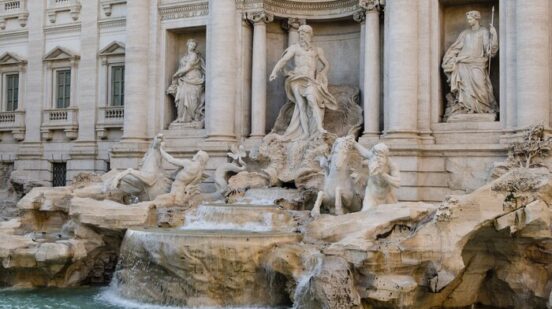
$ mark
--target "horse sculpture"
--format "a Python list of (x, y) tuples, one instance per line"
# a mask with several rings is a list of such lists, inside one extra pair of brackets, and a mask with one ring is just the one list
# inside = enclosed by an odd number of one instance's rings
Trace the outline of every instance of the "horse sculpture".
[(345, 211), (349, 212), (360, 211), (362, 203), (364, 188), (355, 181), (354, 174), (358, 171), (362, 170), (362, 159), (359, 153), (354, 147), (355, 139), (355, 134), (350, 132), (347, 136), (337, 138), (333, 145), (329, 158), (321, 158), (321, 165), (325, 170), (324, 190), (318, 193), (317, 199), (311, 213), (313, 217), (320, 216), (320, 209), (322, 205), (329, 209), (334, 208), (335, 215), (342, 215)]
[(162, 158), (160, 148), (163, 138), (163, 134), (158, 134), (154, 139), (148, 150), (144, 156), (139, 166), (138, 170), (130, 168), (117, 174), (113, 179), (111, 183), (111, 188), (121, 190), (128, 195), (136, 198), (140, 201), (149, 201), (153, 200), (158, 196), (169, 192), (171, 184), (170, 180), (162, 167)]

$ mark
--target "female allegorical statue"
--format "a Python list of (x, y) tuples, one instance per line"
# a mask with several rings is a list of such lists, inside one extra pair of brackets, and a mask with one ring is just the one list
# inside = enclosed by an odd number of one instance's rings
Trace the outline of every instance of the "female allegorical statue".
[(191, 127), (203, 127), (205, 100), (204, 88), (205, 80), (205, 62), (201, 55), (197, 50), (197, 43), (193, 38), (187, 41), (188, 52), (180, 59), (178, 71), (173, 76), (171, 86), (167, 89), (167, 93), (173, 96), (175, 100), (175, 104), (177, 111), (177, 119), (172, 123), (181, 123), (190, 124)]
[(498, 38), (496, 30), (491, 23), (489, 29), (480, 26), (480, 20), (481, 16), (479, 11), (470, 11), (466, 13), (467, 21), (471, 28), (464, 30), (446, 52), (443, 59), (442, 66), (450, 84), (451, 93), (447, 96), (448, 104), (445, 118), (458, 114), (464, 114), (485, 113), (489, 114), (496, 113), (497, 109), (497, 103), (493, 93), (493, 89), (489, 75), (489, 70), (490, 58), (494, 57), (498, 50)]

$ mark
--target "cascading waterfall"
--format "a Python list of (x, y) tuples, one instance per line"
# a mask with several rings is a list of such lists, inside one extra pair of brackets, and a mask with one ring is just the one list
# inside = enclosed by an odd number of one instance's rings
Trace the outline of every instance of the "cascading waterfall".
[(306, 261), (304, 261), (306, 271), (304, 273), (298, 281), (295, 289), (294, 296), (295, 304), (293, 308), (295, 309), (299, 309), (298, 304), (303, 303), (310, 303), (310, 301), (300, 299), (303, 297), (309, 297), (308, 289), (311, 288), (310, 282), (312, 278), (319, 274), (322, 268), (323, 260), (323, 255), (320, 253), (309, 256)]
[(291, 306), (286, 289), (286, 278), (272, 274), (263, 267), (263, 258), (278, 244), (299, 242), (302, 238), (299, 234), (291, 232), (295, 225), (291, 216), (285, 211), (274, 205), (212, 204), (201, 205), (194, 210), (186, 214), (185, 224), (178, 229), (129, 229), (126, 234), (121, 249), (119, 262), (108, 294), (139, 302), (169, 306), (212, 307), (222, 308), (261, 306)]

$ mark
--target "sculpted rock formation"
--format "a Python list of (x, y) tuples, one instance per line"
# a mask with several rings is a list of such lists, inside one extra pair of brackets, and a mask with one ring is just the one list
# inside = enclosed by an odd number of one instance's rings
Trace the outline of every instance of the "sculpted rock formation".
[[(470, 194), (450, 197), (439, 206), (421, 203), (400, 203), (370, 208), (366, 211), (337, 216), (322, 216), (308, 224), (305, 234), (305, 246), (281, 246), (273, 254), (291, 253), (301, 266), (275, 264), (274, 269), (309, 286), (301, 288), (311, 296), (300, 308), (358, 308), (356, 299), (360, 298), (363, 305), (381, 308), (459, 308), (477, 304), (503, 308), (545, 308), (551, 288), (552, 272), (550, 268), (552, 235), (550, 200), (552, 177), (546, 169), (516, 169)], [(334, 259), (347, 261), (330, 263), (331, 274), (347, 274), (348, 279), (324, 280), (324, 263), (319, 264), (317, 272), (308, 271), (314, 249), (324, 256), (318, 260)], [(348, 291), (345, 299), (350, 299), (349, 305), (343, 305), (344, 295), (339, 291)], [(354, 280), (356, 289), (345, 289), (347, 283)], [(337, 291), (331, 298), (324, 291)]]

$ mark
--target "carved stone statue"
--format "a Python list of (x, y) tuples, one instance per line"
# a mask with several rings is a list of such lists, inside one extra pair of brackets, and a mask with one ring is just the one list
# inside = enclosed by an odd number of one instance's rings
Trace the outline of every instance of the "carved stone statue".
[(445, 119), (450, 121), (450, 117), (459, 114), (494, 114), (497, 110), (497, 103), (493, 93), (493, 88), (489, 75), (489, 70), (490, 58), (494, 57), (498, 50), (498, 37), (497, 32), (492, 23), (489, 29), (480, 26), (480, 12), (476, 11), (470, 11), (466, 13), (467, 21), (471, 28), (463, 31), (457, 39), (449, 48), (446, 52), (443, 59), (442, 66), (450, 85), (450, 89), (451, 93), (447, 95), (447, 108), (445, 112)]
[(369, 150), (365, 148), (360, 144), (355, 142), (354, 147), (358, 150), (362, 157), (368, 159), (364, 162), (367, 163), (369, 172), (366, 185), (365, 193), (363, 201), (362, 211), (365, 211), (376, 206), (383, 204), (390, 204), (398, 202), (393, 189), (400, 187), (400, 173), (399, 169), (389, 158), (389, 149), (385, 144), (381, 143), (377, 144)]
[(177, 172), (169, 194), (175, 204), (176, 203), (183, 204), (189, 201), (191, 198), (200, 194), (200, 185), (204, 178), (204, 171), (209, 157), (207, 153), (201, 150), (197, 152), (191, 160), (187, 159), (177, 159), (168, 154), (161, 146), (160, 150), (162, 158), (180, 168)]
[[(327, 74), (329, 69), (329, 64), (324, 55), (323, 50), (312, 45), (311, 38), (312, 40), (313, 31), (311, 27), (307, 25), (303, 25), (298, 28), (299, 36), (299, 42), (289, 47), (275, 66), (270, 76), (270, 81), (275, 80), (279, 71), (283, 69), (287, 62), (293, 59), (295, 64), (294, 70), (286, 73), (285, 89), (288, 100), (296, 104), (295, 106), (292, 118), (284, 134), (284, 138), (293, 140), (309, 138), (316, 133), (327, 133), (323, 126), (324, 114), (326, 108), (337, 110), (337, 101), (328, 90)], [(322, 70), (317, 70), (319, 61), (322, 65)]]
[(357, 171), (361, 168), (361, 163), (362, 159), (358, 152), (354, 150), (355, 138), (355, 134), (349, 134), (346, 136), (337, 138), (332, 147), (330, 155), (326, 158), (322, 158), (320, 162), (325, 171), (324, 183), (323, 190), (318, 192), (317, 199), (311, 212), (311, 216), (316, 217), (320, 214), (322, 205), (331, 211), (333, 207), (335, 215), (341, 215), (347, 212), (355, 212), (360, 210), (360, 206), (362, 199), (362, 193), (363, 187), (356, 184), (354, 177), (352, 177), (352, 172)]
[(177, 119), (172, 123), (181, 124), (185, 124), (189, 127), (202, 128), (204, 119), (205, 97), (205, 62), (201, 55), (197, 50), (197, 42), (193, 39), (189, 39), (187, 43), (188, 50), (187, 54), (180, 59), (178, 71), (173, 76), (172, 82), (170, 86), (167, 90), (167, 94), (172, 95), (174, 98), (177, 111)]
[(162, 167), (162, 159), (160, 151), (160, 146), (164, 138), (162, 134), (158, 134), (153, 140), (149, 149), (144, 156), (141, 162), (138, 170), (134, 169), (128, 169), (117, 174), (111, 181), (111, 188), (120, 190), (129, 195), (138, 199), (138, 201), (148, 201), (153, 200), (160, 195), (168, 192), (170, 187), (170, 179), (165, 175), (165, 171)]

